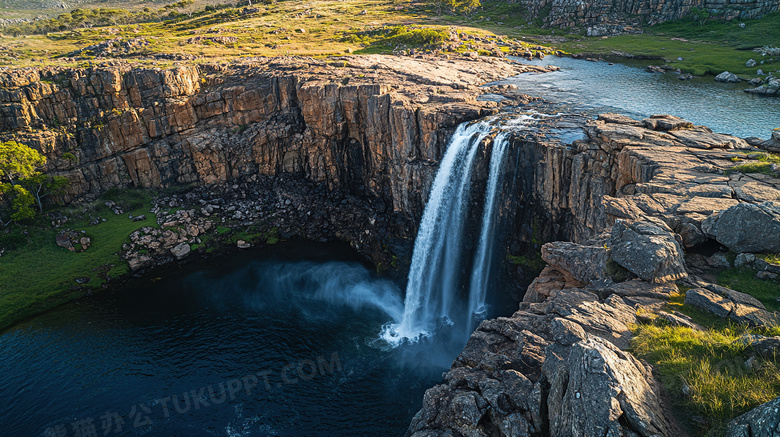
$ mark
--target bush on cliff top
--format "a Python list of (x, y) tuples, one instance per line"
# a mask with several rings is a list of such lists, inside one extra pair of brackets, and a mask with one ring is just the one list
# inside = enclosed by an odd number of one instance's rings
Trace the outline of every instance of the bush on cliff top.
[(371, 53), (379, 53), (388, 52), (400, 47), (411, 48), (436, 47), (449, 39), (449, 34), (447, 31), (435, 28), (413, 28), (406, 26), (393, 26), (389, 27), (383, 26), (383, 27), (367, 31), (347, 33), (342, 37), (342, 41), (357, 44), (363, 44), (366, 48), (362, 52)]

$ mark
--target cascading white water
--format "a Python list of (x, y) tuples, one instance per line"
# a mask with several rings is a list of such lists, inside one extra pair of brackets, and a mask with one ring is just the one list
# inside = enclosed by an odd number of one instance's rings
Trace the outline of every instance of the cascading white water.
[(453, 296), (457, 287), (457, 280), (461, 272), (460, 265), (464, 220), (470, 195), (471, 171), (475, 156), (480, 144), (489, 133), (490, 127), (485, 121), (469, 125), (461, 124), (451, 139), (447, 150), (438, 170), (420, 225), (414, 248), (413, 257), (407, 284), (404, 312), (400, 323), (385, 326), (382, 337), (389, 342), (397, 343), (405, 339), (413, 340), (431, 334), (437, 324), (450, 322), (453, 306)]
[(466, 327), (469, 332), (473, 329), (474, 325), (485, 318), (487, 312), (486, 301), (486, 296), (492, 269), (494, 254), (494, 243), (496, 239), (497, 217), (497, 201), (504, 159), (508, 148), (508, 133), (502, 132), (494, 139), (492, 152), (489, 167), (489, 175), (485, 195), (485, 203), (482, 218), (482, 224), (477, 252), (475, 256), (469, 290), (469, 299), (468, 312), (469, 322)]
[[(494, 127), (487, 120), (469, 125), (464, 124), (459, 127), (451, 139), (436, 176), (420, 225), (414, 248), (401, 320), (385, 326), (380, 337), (392, 344), (398, 344), (406, 340), (413, 341), (432, 334), (437, 326), (463, 323), (457, 331), (468, 336), (476, 324), (487, 316), (487, 291), (493, 271), (499, 217), (500, 193), (503, 182), (503, 165), (509, 145), (509, 132), (500, 132), (493, 142), (477, 247), (473, 260), (462, 267), (461, 257), (464, 250), (463, 234), (470, 201), (470, 190), (473, 164), (480, 145)], [(544, 114), (533, 113), (522, 115), (502, 123), (503, 128), (525, 126)], [(466, 307), (458, 298), (459, 281), (470, 276)], [(471, 269), (465, 275), (463, 267)]]

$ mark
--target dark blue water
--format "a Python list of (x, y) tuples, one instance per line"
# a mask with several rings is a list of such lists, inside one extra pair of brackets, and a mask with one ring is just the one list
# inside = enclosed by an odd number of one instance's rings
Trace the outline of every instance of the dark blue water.
[(747, 84), (727, 84), (715, 82), (711, 76), (682, 82), (674, 73), (662, 74), (645, 72), (644, 68), (647, 63), (624, 64), (620, 63), (592, 62), (564, 57), (547, 56), (544, 60), (529, 61), (517, 58), (519, 62), (540, 65), (557, 65), (562, 71), (540, 74), (524, 74), (499, 82), (515, 84), (522, 92), (596, 113), (605, 112), (619, 112), (639, 119), (655, 114), (669, 114), (681, 117), (699, 125), (706, 125), (716, 132), (727, 133), (743, 138), (752, 136), (767, 139), (771, 136), (772, 129), (780, 126), (780, 98), (748, 94), (743, 91)]
[(393, 349), (376, 340), (383, 324), (389, 322), (401, 304), (400, 290), (394, 283), (377, 278), (348, 251), (307, 244), (276, 249), (273, 257), (246, 254), (194, 267), (192, 272), (162, 271), (122, 289), (104, 293), (55, 309), (0, 334), (0, 436), (142, 436), (393, 436), (402, 435), (414, 413), (419, 409), (424, 390), (436, 383), (458, 350), (454, 347), (435, 357), (428, 345)]

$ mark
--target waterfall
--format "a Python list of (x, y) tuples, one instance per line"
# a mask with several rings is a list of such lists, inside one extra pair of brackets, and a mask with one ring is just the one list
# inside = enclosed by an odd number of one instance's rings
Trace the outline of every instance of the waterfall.
[[(494, 144), (478, 251), (475, 265), (462, 263), (463, 239), (465, 220), (469, 207), (472, 169), (478, 149), (491, 130), (491, 126), (486, 121), (469, 125), (461, 124), (451, 139), (434, 181), (427, 205), (424, 211), (415, 243), (406, 292), (403, 315), (399, 323), (385, 326), (382, 337), (389, 342), (397, 343), (405, 339), (413, 341), (419, 337), (431, 335), (437, 326), (452, 324), (458, 322), (469, 325), (475, 313), (484, 312), (486, 289), (490, 270), (495, 227), (496, 200), (501, 167), (507, 146), (507, 134), (499, 134)], [(477, 269), (471, 284), (468, 309), (458, 302), (457, 294), (464, 267)]]
[(483, 210), (482, 221), (479, 243), (473, 266), (469, 290), (469, 299), (468, 312), (469, 322), (466, 327), (469, 332), (473, 329), (474, 325), (484, 318), (487, 313), (486, 300), (487, 289), (491, 275), (494, 256), (494, 244), (497, 237), (496, 232), (498, 216), (497, 200), (501, 183), (501, 178), (504, 159), (508, 148), (508, 133), (502, 132), (495, 138), (489, 166), (489, 176), (485, 196), (485, 205)]

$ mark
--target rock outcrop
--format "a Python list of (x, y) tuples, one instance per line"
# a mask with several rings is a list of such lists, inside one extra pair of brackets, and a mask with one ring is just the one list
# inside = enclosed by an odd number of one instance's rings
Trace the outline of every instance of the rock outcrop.
[(172, 185), (220, 183), (241, 176), (291, 173), (341, 189), (381, 199), (394, 211), (422, 211), (422, 197), (434, 174), (430, 165), (440, 159), (450, 133), (458, 124), (496, 111), (498, 103), (477, 101), (481, 84), (525, 71), (545, 71), (501, 60), (467, 59), (449, 61), (439, 58), (420, 60), (401, 57), (357, 56), (323, 61), (295, 58), (259, 59), (226, 65), (182, 66), (167, 70), (131, 68), (127, 66), (85, 69), (44, 68), (0, 71), (0, 140), (14, 139), (46, 153), (51, 173), (67, 176), (72, 182), (66, 197), (70, 199), (94, 195), (113, 187), (167, 187)]
[(639, 221), (628, 224), (619, 219), (612, 228), (611, 241), (611, 255), (613, 260), (644, 280), (657, 283), (670, 282), (687, 276), (683, 256), (683, 250), (670, 229), (649, 222)]
[[(667, 21), (680, 19), (689, 16), (693, 7), (705, 10), (714, 15), (730, 20), (738, 18), (743, 19), (757, 18), (779, 9), (780, 3), (776, 0), (760, 0), (747, 2), (740, 0), (679, 0), (660, 2), (650, 0), (630, 1), (589, 0), (584, 2), (571, 0), (546, 0), (542, 1), (520, 0), (525, 15), (538, 18), (548, 27), (571, 27), (589, 25), (595, 32), (589, 32), (589, 36), (601, 36), (607, 34), (633, 31), (631, 24), (655, 24)], [(607, 31), (595, 31), (604, 29)]]
[(648, 367), (620, 349), (628, 347), (629, 325), (637, 322), (635, 310), (620, 297), (613, 294), (603, 301), (591, 292), (573, 288), (554, 291), (545, 303), (521, 303), (519, 311), (510, 317), (484, 321), (472, 335), (462, 353), (456, 358), (450, 371), (444, 375), (444, 383), (427, 391), (420, 412), (414, 417), (407, 436), (453, 436), (636, 435), (644, 436), (679, 435), (679, 431), (663, 404), (661, 389)]
[[(15, 140), (38, 149), (47, 156), (49, 173), (68, 177), (71, 182), (64, 200), (92, 199), (109, 188), (232, 185), (232, 181), (289, 175), (346, 195), (357, 196), (378, 215), (395, 218), (391, 231), (401, 238), (412, 239), (437, 167), (451, 133), (460, 123), (495, 113), (503, 105), (527, 102), (529, 98), (504, 86), (504, 103), (478, 101), (477, 96), (492, 91), (479, 85), (526, 71), (549, 71), (545, 67), (527, 66), (504, 60), (482, 58), (449, 60), (444, 58), (419, 59), (387, 56), (353, 56), (323, 61), (300, 58), (253, 59), (231, 64), (175, 67), (169, 70), (132, 68), (126, 65), (80, 69), (57, 68), (0, 70), (0, 140)], [(189, 254), (183, 245), (165, 253), (181, 260)], [(153, 263), (149, 255), (143, 255), (139, 266)], [(369, 255), (377, 262), (383, 257), (378, 252)], [(191, 246), (193, 235), (180, 238)]]
[(776, 398), (735, 419), (729, 423), (725, 433), (726, 437), (765, 437), (776, 436), (780, 431), (780, 398)]
[[(702, 224), (703, 232), (736, 253), (747, 253), (766, 252), (775, 253), (780, 252), (780, 202), (765, 202), (760, 204), (744, 203), (738, 204), (710, 216)], [(761, 188), (761, 192), (773, 196), (773, 192)], [(749, 196), (757, 200), (755, 196)]]

